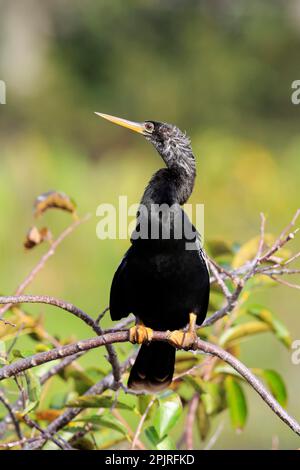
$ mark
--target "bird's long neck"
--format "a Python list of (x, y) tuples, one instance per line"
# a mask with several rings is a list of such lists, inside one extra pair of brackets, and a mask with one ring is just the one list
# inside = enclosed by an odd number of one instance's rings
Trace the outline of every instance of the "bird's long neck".
[(176, 203), (181, 205), (186, 203), (190, 196), (193, 190), (196, 174), (196, 169), (194, 157), (190, 149), (189, 154), (176, 155), (168, 156), (162, 155), (167, 167), (159, 170), (153, 175), (144, 193), (142, 200), (142, 204), (167, 204), (171, 205)]

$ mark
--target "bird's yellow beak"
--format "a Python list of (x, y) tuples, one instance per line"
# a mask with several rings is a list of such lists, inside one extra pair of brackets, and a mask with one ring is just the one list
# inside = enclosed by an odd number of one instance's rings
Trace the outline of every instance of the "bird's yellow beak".
[(133, 122), (122, 118), (116, 117), (110, 115), (97, 112), (95, 112), (95, 114), (101, 117), (114, 123), (132, 130), (141, 134), (143, 134), (145, 130), (144, 124), (142, 123)]

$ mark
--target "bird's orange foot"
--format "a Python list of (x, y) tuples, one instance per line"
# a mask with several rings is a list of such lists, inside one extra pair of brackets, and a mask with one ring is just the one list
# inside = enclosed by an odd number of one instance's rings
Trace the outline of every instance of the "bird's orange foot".
[(129, 329), (129, 341), (134, 344), (136, 343), (139, 344), (151, 342), (151, 341), (153, 337), (153, 330), (150, 328), (144, 326), (144, 325), (139, 324), (134, 326)]
[(196, 332), (192, 331), (174, 330), (169, 333), (168, 338), (168, 342), (177, 348), (183, 349), (187, 349), (187, 350), (192, 348), (197, 338), (197, 336)]

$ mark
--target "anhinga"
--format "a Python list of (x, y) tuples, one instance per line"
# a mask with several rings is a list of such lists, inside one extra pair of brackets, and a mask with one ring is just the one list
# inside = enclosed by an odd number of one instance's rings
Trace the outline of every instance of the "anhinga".
[[(195, 341), (196, 332), (195, 327), (203, 322), (207, 313), (209, 297), (209, 275), (198, 235), (181, 206), (187, 201), (193, 190), (196, 173), (195, 158), (192, 151), (189, 138), (174, 125), (153, 121), (138, 123), (100, 113), (95, 113), (104, 118), (141, 134), (153, 144), (167, 166), (157, 171), (152, 177), (144, 192), (140, 206), (147, 209), (142, 217), (147, 217), (149, 228), (148, 237), (137, 237), (141, 220), (137, 219), (137, 226), (131, 240), (131, 246), (125, 255), (114, 276), (110, 294), (110, 312), (112, 320), (116, 321), (132, 313), (136, 316), (137, 325), (130, 329), (130, 340), (134, 343), (143, 343), (131, 371), (128, 382), (128, 388), (153, 392), (161, 390), (171, 383), (174, 371), (176, 346), (187, 348)], [(184, 225), (193, 229), (195, 249), (187, 249), (187, 242), (191, 243), (191, 238), (182, 233), (181, 237), (175, 236), (176, 224), (183, 221)], [(152, 330), (169, 331), (169, 343), (159, 342), (151, 342)], [(158, 237), (150, 238), (151, 228), (155, 221), (160, 228)], [(159, 205), (170, 208), (167, 215), (156, 210)], [(162, 235), (164, 227), (168, 223), (171, 229), (167, 238)], [(188, 322), (189, 326), (187, 330), (183, 330)]]

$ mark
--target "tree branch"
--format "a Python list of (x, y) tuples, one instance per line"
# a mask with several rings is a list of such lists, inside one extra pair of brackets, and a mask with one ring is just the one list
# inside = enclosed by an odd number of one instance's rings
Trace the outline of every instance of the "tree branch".
[[(50, 361), (109, 344), (129, 341), (129, 330), (117, 332), (111, 333), (75, 343), (31, 356), (25, 359), (21, 359), (10, 365), (4, 366), (0, 371), (0, 380), (2, 380), (16, 375), (23, 371)], [(217, 357), (233, 367), (252, 387), (279, 418), (284, 422), (296, 433), (300, 436), (300, 426), (281, 406), (267, 390), (262, 383), (248, 368), (232, 355), (228, 352), (216, 345), (197, 338), (192, 348)], [(152, 341), (163, 341), (168, 342), (169, 332), (154, 331)]]
[[(12, 296), (0, 297), (0, 304), (12, 305), (16, 304), (29, 303), (40, 303), (55, 306), (68, 312), (72, 314), (83, 321), (89, 326), (93, 329), (96, 334), (100, 335), (104, 334), (102, 329), (95, 320), (86, 313), (71, 303), (49, 296), (42, 296), (22, 295), (20, 296)], [(108, 351), (109, 361), (111, 363), (115, 379), (115, 386), (118, 387), (120, 383), (120, 375), (119, 366), (116, 353), (113, 347), (109, 343), (106, 347), (107, 351)]]

